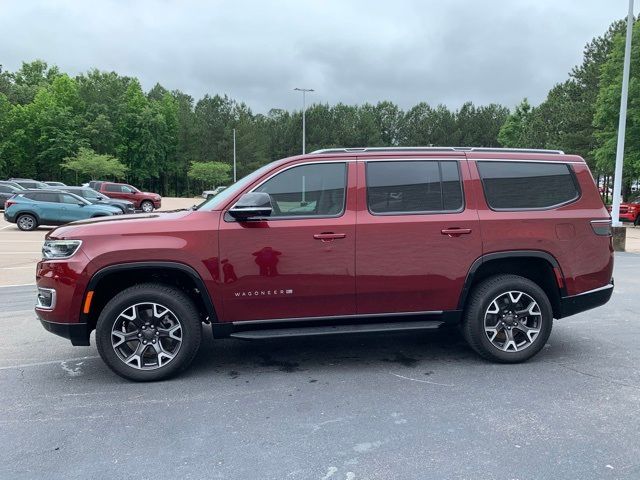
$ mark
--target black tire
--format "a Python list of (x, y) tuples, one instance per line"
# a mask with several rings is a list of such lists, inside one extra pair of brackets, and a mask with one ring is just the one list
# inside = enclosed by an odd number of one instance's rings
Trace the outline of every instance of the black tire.
[[(517, 363), (525, 361), (532, 357), (540, 351), (546, 343), (551, 333), (553, 322), (553, 311), (547, 295), (537, 284), (526, 278), (515, 275), (505, 274), (487, 278), (475, 287), (469, 296), (465, 310), (462, 326), (462, 332), (468, 344), (480, 355), (486, 359), (501, 363)], [(538, 335), (521, 350), (505, 351), (497, 346), (490, 340), (485, 327), (485, 316), (495, 300), (511, 291), (522, 292), (536, 302), (539, 307), (541, 322)], [(525, 335), (516, 327), (509, 327), (509, 331), (513, 328), (511, 335), (518, 331), (518, 335)], [(502, 335), (506, 336), (506, 330), (501, 326)]]
[[(189, 297), (183, 292), (170, 286), (154, 283), (146, 283), (133, 286), (119, 293), (107, 303), (100, 314), (96, 328), (96, 342), (99, 354), (110, 369), (120, 376), (133, 381), (154, 381), (166, 379), (185, 369), (191, 364), (197, 353), (201, 342), (202, 330), (200, 318), (197, 308)], [(133, 305), (147, 302), (156, 303), (169, 309), (179, 321), (181, 328), (181, 343), (174, 357), (164, 365), (157, 366), (152, 369), (144, 369), (126, 364), (116, 351), (112, 339), (112, 330), (120, 315)], [(134, 344), (141, 341), (133, 340)]]
[[(146, 200), (142, 202), (141, 203), (141, 210), (146, 213), (150, 213), (153, 212), (154, 208), (153, 202), (149, 201), (150, 200)], [(146, 206), (146, 210), (145, 208)]]
[(31, 231), (35, 230), (38, 226), (38, 222), (35, 216), (30, 214), (20, 214), (16, 219), (16, 223), (19, 229), (23, 231)]

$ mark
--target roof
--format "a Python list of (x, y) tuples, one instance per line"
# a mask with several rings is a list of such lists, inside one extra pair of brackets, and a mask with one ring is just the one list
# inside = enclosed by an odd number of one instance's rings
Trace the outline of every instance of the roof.
[(310, 153), (313, 154), (348, 153), (365, 153), (372, 152), (383, 153), (387, 152), (392, 153), (396, 152), (400, 153), (405, 152), (464, 152), (493, 153), (519, 153), (551, 154), (564, 155), (564, 152), (560, 150), (540, 149), (501, 148), (487, 147), (421, 147), (369, 147), (347, 148), (332, 148), (317, 150)]

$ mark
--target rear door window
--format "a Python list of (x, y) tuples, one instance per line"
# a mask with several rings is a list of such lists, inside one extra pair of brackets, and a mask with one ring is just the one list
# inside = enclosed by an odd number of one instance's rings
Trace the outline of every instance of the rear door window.
[(576, 180), (568, 164), (558, 163), (542, 162), (478, 161), (477, 163), (488, 205), (493, 209), (502, 210), (545, 209), (569, 203), (575, 200), (580, 196)]
[(424, 161), (384, 161), (367, 163), (367, 201), (370, 212), (374, 214), (401, 214), (449, 212), (460, 211), (463, 207), (463, 197), (457, 161), (444, 161), (426, 160)]
[(122, 188), (120, 185), (112, 184), (106, 184), (104, 188), (105, 190), (109, 192), (120, 193), (122, 192)]
[(58, 202), (58, 195), (59, 194), (55, 193), (35, 192), (31, 192), (23, 195), (25, 197), (36, 201), (56, 203)]

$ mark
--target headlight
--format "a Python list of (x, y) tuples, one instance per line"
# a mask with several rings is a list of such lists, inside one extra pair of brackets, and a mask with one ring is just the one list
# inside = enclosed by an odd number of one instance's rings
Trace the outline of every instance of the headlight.
[(79, 240), (46, 240), (43, 246), (42, 251), (43, 258), (48, 259), (61, 259), (68, 258), (75, 254), (82, 242)]

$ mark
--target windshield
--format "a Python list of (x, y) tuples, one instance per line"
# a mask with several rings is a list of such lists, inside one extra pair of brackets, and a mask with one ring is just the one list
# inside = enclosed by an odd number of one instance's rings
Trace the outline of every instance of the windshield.
[(82, 190), (82, 196), (88, 199), (97, 199), (99, 200), (103, 198), (103, 197), (100, 193), (95, 190), (91, 188), (87, 188)]
[(242, 178), (222, 191), (217, 195), (206, 200), (200, 204), (194, 209), (198, 210), (204, 210), (208, 211), (220, 209), (222, 205), (235, 196), (239, 192), (241, 191), (267, 171), (272, 168), (274, 161), (268, 164), (263, 166), (246, 176)]

